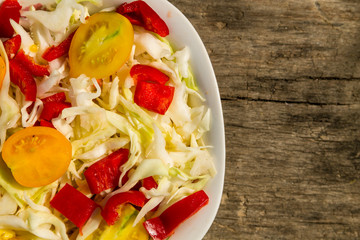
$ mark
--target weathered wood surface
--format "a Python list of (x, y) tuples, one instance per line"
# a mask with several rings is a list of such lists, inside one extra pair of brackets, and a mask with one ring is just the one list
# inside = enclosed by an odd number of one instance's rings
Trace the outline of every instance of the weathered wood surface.
[(360, 239), (360, 233), (360, 32), (360, 0), (253, 0), (210, 0), (204, 1), (182, 0), (169, 0), (188, 17), (200, 34), (208, 51), (216, 73), (223, 104), (227, 144), (227, 165), (223, 199), (216, 219), (204, 240), (265, 239)]

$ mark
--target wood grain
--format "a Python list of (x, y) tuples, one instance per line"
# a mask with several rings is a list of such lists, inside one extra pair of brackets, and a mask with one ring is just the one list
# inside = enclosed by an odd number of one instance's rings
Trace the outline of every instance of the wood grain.
[(290, 0), (286, 1), (260, 0), (249, 1), (239, 0), (211, 0), (203, 1), (181, 0), (169, 0), (187, 16), (199, 33), (208, 51), (216, 73), (223, 105), (227, 143), (227, 169), (222, 203), (214, 223), (204, 240), (265, 239), (360, 239), (360, 229), (360, 55), (360, 0)]

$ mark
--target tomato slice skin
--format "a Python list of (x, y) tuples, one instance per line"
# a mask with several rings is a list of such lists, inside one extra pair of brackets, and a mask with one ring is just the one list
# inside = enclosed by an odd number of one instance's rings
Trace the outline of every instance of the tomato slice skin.
[(2, 158), (11, 170), (16, 181), (20, 184), (27, 187), (38, 187), (47, 185), (55, 181), (59, 178), (66, 172), (71, 160), (72, 154), (72, 150), (71, 143), (60, 132), (53, 128), (37, 126), (38, 127), (29, 127), (21, 130), (10, 136), (4, 143), (2, 151)]
[(1, 89), (3, 81), (5, 77), (6, 71), (6, 66), (5, 62), (1, 56), (0, 57), (0, 89)]
[(129, 20), (123, 16), (115, 12), (101, 12), (93, 15), (88, 18), (85, 24), (83, 24), (77, 29), (71, 42), (69, 53), (70, 77), (77, 77), (83, 74), (89, 77), (93, 77), (98, 79), (110, 76), (110, 75), (115, 73), (125, 63), (129, 56), (133, 45), (133, 40), (134, 36), (133, 32), (133, 28)]

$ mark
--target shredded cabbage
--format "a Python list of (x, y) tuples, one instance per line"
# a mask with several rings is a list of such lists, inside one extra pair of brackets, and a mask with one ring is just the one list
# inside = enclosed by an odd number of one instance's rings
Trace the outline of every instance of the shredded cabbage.
[(100, 208), (96, 208), (89, 220), (88, 221), (83, 227), (82, 231), (82, 235), (80, 234), (77, 235), (76, 240), (83, 240), (85, 239), (95, 231), (98, 229), (103, 219), (101, 215), (101, 213)]
[(31, 101), (25, 102), (25, 103), (21, 109), (22, 122), (22, 126), (25, 127), (29, 127), (34, 125), (39, 118), (41, 113), (43, 109), (43, 104), (41, 100), (37, 99), (35, 100), (34, 105), (29, 115), (28, 110), (28, 108), (34, 103), (32, 102)]
[(0, 146), (0, 150), (1, 150), (6, 138), (7, 130), (16, 127), (18, 119), (21, 117), (20, 113), (20, 109), (18, 103), (11, 97), (10, 97), (9, 93), (11, 90), (10, 85), (9, 62), (2, 42), (0, 40), (0, 53), (1, 57), (5, 60), (6, 68), (6, 73), (3, 80), (2, 87), (0, 90)]
[(65, 76), (61, 74), (58, 70), (55, 70), (51, 72), (50, 76), (44, 78), (37, 86), (37, 95), (39, 98), (43, 98), (47, 96), (48, 92), (49, 92), (55, 87), (59, 85), (61, 79), (65, 77)]
[(122, 173), (119, 180), (119, 186), (121, 186), (121, 181), (124, 176), (126, 173), (128, 171), (133, 167), (138, 164), (140, 160), (140, 156), (142, 152), (143, 151), (140, 143), (140, 139), (139, 132), (134, 129), (134, 128), (126, 118), (116, 113), (108, 111), (106, 111), (106, 115), (108, 120), (117, 130), (126, 135), (129, 136), (130, 140), (130, 156), (127, 162), (121, 166), (120, 170), (121, 168)]
[(173, 166), (173, 161), (166, 150), (166, 143), (164, 138), (162, 135), (162, 133), (156, 125), (154, 125), (154, 132), (155, 132), (154, 136), (154, 140), (147, 149), (146, 152), (146, 157), (149, 158), (154, 158), (162, 160), (165, 165), (170, 167)]
[(175, 89), (173, 100), (167, 112), (166, 113), (167, 117), (168, 115), (177, 127), (180, 127), (190, 122), (191, 124), (191, 109), (188, 105), (187, 102), (187, 98), (186, 87), (185, 82), (181, 84), (177, 85)]
[(27, 203), (26, 204), (25, 194), (38, 203), (43, 203), (43, 201), (46, 196), (51, 189), (56, 188), (57, 184), (56, 181), (52, 184), (42, 187), (36, 188), (30, 188), (24, 187), (17, 183), (13, 177), (11, 173), (10, 168), (9, 170), (0, 156), (0, 185), (12, 198), (17, 204), (21, 208), (26, 207)]
[(134, 227), (146, 214), (152, 210), (162, 202), (166, 196), (169, 196), (172, 188), (172, 184), (167, 177), (164, 177), (160, 179), (157, 189), (153, 188), (147, 191), (144, 187), (140, 188), (140, 191), (144, 193), (146, 197), (146, 198), (150, 200), (142, 207), (135, 220), (133, 224)]
[(18, 206), (15, 200), (11, 198), (10, 194), (7, 192), (6, 191), (4, 188), (0, 187), (0, 215), (13, 214), (16, 212)]
[(190, 55), (190, 51), (188, 47), (183, 48), (183, 49), (176, 52), (175, 52), (174, 56), (179, 67), (179, 71), (182, 76), (182, 77), (187, 78), (189, 77), (189, 65)]
[(56, 2), (56, 0), (18, 0), (18, 1), (23, 8), (31, 6), (38, 4), (40, 4), (47, 7), (49, 9), (51, 9), (51, 6), (55, 4)]
[(136, 127), (137, 131), (138, 131), (142, 141), (142, 144), (145, 146), (149, 145), (154, 133), (152, 126), (154, 123), (154, 121), (152, 117), (136, 104), (127, 100), (122, 96), (120, 94), (119, 99), (119, 103), (126, 111), (125, 110), (125, 115), (129, 122)]
[(34, 52), (29, 49), (34, 45), (34, 42), (30, 35), (21, 25), (17, 23), (12, 19), (10, 19), (10, 22), (15, 32), (21, 36), (21, 47), (24, 51), (27, 54), (33, 57), (34, 56), (35, 56)]
[[(211, 111), (205, 106), (206, 100), (199, 91), (190, 66), (191, 53), (188, 47), (175, 51), (166, 39), (139, 27), (134, 27), (134, 44), (127, 62), (111, 76), (101, 79), (90, 78), (84, 74), (73, 79), (69, 74), (69, 64), (66, 56), (54, 60), (49, 63), (50, 76), (35, 78), (37, 86), (37, 98), (35, 102), (27, 102), (18, 88), (10, 85), (9, 62), (2, 43), (0, 43), (0, 54), (6, 64), (6, 73), (0, 93), (0, 151), (7, 137), (19, 129), (34, 126), (41, 115), (43, 104), (41, 99), (63, 91), (72, 106), (64, 109), (59, 116), (51, 120), (53, 126), (70, 141), (72, 146), (72, 159), (66, 173), (61, 178), (49, 185), (37, 188), (29, 188), (19, 185), (13, 177), (10, 170), (0, 156), (0, 229), (7, 229), (9, 236), (43, 239), (65, 240), (69, 239), (84, 240), (105, 223), (97, 208), (82, 229), (82, 236), (74, 225), (50, 206), (49, 202), (61, 187), (68, 183), (103, 206), (112, 195), (130, 190), (141, 180), (152, 175), (159, 187), (148, 190), (143, 187), (140, 188), (148, 200), (139, 212), (133, 224), (135, 226), (144, 218), (157, 216), (177, 201), (205, 187), (208, 182), (216, 173), (211, 154), (203, 139), (211, 125)], [(12, 26), (22, 39), (21, 48), (39, 63), (47, 63), (41, 56), (49, 46), (57, 45), (80, 25), (90, 13), (101, 11), (114, 11), (114, 6), (108, 6), (103, 0), (19, 0), (28, 9), (22, 10), (22, 20), (18, 23), (11, 21)], [(170, 77), (166, 84), (175, 88), (173, 100), (165, 115), (161, 115), (147, 110), (134, 103), (135, 83), (129, 72), (135, 64), (145, 64), (158, 69)], [(93, 164), (120, 148), (129, 148), (129, 158), (120, 168), (121, 174), (117, 188), (107, 190), (95, 195), (91, 193), (83, 172)], [(44, 7), (37, 11), (34, 6), (39, 2)], [(121, 184), (126, 173), (129, 178), (125, 184)], [(155, 213), (151, 211), (158, 206)]]
[(168, 174), (168, 168), (163, 164), (162, 160), (158, 159), (144, 159), (136, 169), (130, 177), (128, 181), (119, 189), (113, 192), (112, 195), (116, 194), (117, 193), (129, 191), (130, 189), (134, 187), (139, 180), (152, 176), (167, 176)]
[(52, 32), (57, 33), (65, 34), (67, 29), (70, 24), (70, 20), (75, 10), (80, 11), (80, 18), (81, 22), (85, 22), (85, 18), (88, 14), (87, 9), (82, 5), (72, 0), (61, 0), (54, 11), (43, 11), (45, 10), (27, 11), (22, 14), (32, 20), (39, 22)]
[(136, 46), (135, 52), (135, 56), (145, 53), (149, 54), (152, 58), (156, 60), (160, 59), (164, 57), (170, 57), (171, 53), (171, 50), (169, 46), (158, 39), (152, 34), (151, 34), (147, 32), (141, 32), (135, 31), (134, 38), (134, 42), (137, 47)]
[(121, 137), (123, 138), (111, 138), (107, 140), (103, 143), (99, 145), (98, 145), (91, 150), (79, 155), (75, 156), (75, 158), (83, 160), (83, 161), (93, 159), (98, 159), (103, 156), (123, 147), (129, 143), (129, 138), (125, 137)]

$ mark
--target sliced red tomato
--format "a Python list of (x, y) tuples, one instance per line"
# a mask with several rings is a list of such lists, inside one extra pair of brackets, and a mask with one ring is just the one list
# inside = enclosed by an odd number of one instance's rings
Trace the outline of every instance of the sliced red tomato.
[(0, 37), (11, 38), (14, 33), (14, 31), (10, 23), (10, 19), (12, 19), (16, 22), (19, 23), (21, 6), (18, 2), (17, 0), (6, 0), (1, 4), (0, 9)]
[(69, 53), (70, 75), (73, 77), (77, 77), (83, 73), (89, 77), (103, 78), (115, 73), (125, 62), (129, 56), (132, 48), (134, 35), (132, 26), (128, 19), (118, 13), (112, 12), (100, 12), (89, 17), (86, 21), (86, 23), (81, 25), (76, 31), (71, 43)]
[(17, 132), (9, 137), (4, 143), (2, 151), (2, 157), (7, 165), (11, 170), (16, 181), (20, 184), (27, 187), (38, 187), (47, 185), (53, 182), (62, 176), (66, 172), (71, 160), (72, 154), (72, 150), (71, 143), (58, 131), (52, 128), (46, 127), (28, 127)]

